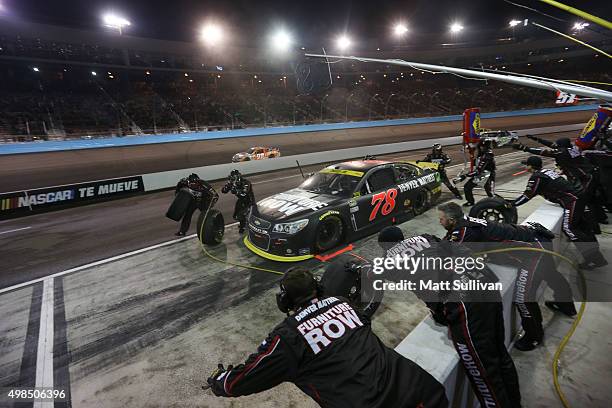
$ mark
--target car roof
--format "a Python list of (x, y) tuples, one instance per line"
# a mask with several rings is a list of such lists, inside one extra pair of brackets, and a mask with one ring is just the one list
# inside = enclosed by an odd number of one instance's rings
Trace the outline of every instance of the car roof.
[(350, 170), (354, 170), (364, 172), (366, 172), (375, 167), (387, 164), (391, 164), (392, 162), (381, 160), (354, 160), (336, 164), (326, 167), (327, 169)]

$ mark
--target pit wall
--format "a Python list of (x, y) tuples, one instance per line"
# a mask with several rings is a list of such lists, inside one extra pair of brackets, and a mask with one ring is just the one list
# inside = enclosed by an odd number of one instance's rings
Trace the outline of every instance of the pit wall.
[[(445, 387), (450, 407), (479, 407), (478, 402), (473, 394), (468, 380), (459, 361), (457, 353), (448, 337), (447, 328), (436, 324), (431, 317), (426, 317), (394, 350), (415, 362), (441, 382)], [(502, 293), (507, 346), (510, 348), (520, 328), (520, 321), (512, 303), (514, 292), (514, 284), (517, 274), (517, 268), (502, 265), (490, 265), (504, 287)], [(559, 206), (547, 203), (538, 207), (522, 224), (529, 222), (538, 222), (556, 234), (554, 244), (555, 251), (560, 252), (569, 244), (562, 238), (561, 229), (563, 211)], [(544, 291), (543, 285), (538, 292), (540, 299)]]

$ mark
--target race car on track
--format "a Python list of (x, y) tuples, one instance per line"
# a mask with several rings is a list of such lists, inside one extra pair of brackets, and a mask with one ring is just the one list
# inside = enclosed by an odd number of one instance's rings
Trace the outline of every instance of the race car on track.
[(480, 136), (481, 141), (491, 141), (495, 147), (500, 147), (509, 145), (518, 141), (519, 136), (516, 131), (500, 130), (495, 130), (481, 129)]
[(280, 261), (301, 261), (379, 231), (386, 226), (404, 221), (425, 211), (441, 195), (440, 178), (436, 163), (394, 162), (374, 160), (359, 160), (346, 162), (329, 166), (310, 176), (297, 188), (265, 198), (252, 207), (248, 220), (248, 233), (244, 240), (246, 246), (253, 252), (265, 258)]
[(281, 157), (280, 149), (276, 147), (265, 147), (259, 146), (257, 147), (251, 147), (248, 151), (235, 154), (232, 158), (232, 163), (241, 162), (255, 160), (261, 160), (263, 159)]

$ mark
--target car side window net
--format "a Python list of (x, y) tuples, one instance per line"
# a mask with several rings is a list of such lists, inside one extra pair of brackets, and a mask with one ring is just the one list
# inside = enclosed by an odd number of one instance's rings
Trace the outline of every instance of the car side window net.
[(375, 171), (368, 179), (369, 186), (372, 192), (380, 191), (392, 186), (395, 185), (395, 180), (394, 173), (392, 168), (386, 168)]

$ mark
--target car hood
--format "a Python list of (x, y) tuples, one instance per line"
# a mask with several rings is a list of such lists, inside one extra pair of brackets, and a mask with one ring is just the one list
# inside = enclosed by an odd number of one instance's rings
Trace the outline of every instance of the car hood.
[(298, 220), (308, 216), (311, 214), (342, 203), (348, 201), (348, 198), (329, 194), (319, 194), (297, 188), (268, 197), (258, 202), (254, 214), (272, 222)]
[(232, 157), (237, 158), (242, 158), (247, 156), (249, 155), (245, 152), (241, 152), (237, 153)]

